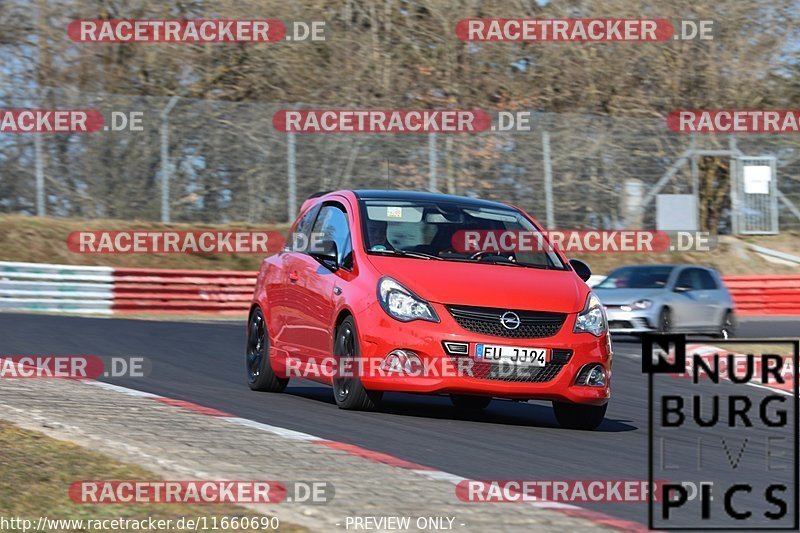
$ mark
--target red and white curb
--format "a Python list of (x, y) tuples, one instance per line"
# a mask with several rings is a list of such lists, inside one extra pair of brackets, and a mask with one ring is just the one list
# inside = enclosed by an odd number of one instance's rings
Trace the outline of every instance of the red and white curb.
[[(366, 449), (356, 445), (322, 438), (314, 435), (235, 416), (235, 415), (186, 401), (169, 398), (154, 394), (94, 380), (80, 380), (87, 384), (132, 396), (154, 400), (160, 403), (187, 410), (200, 414), (217, 418), (228, 422), (263, 431), (288, 439), (316, 443), (373, 462), (407, 470), (434, 481), (446, 481), (456, 485), (470, 479), (430, 467), (412, 462), (386, 454)], [(603, 513), (582, 508), (575, 505), (550, 501), (524, 502), (536, 508), (552, 510), (572, 517), (584, 519), (600, 525), (628, 532), (643, 532), (650, 531), (644, 524), (612, 517)]]

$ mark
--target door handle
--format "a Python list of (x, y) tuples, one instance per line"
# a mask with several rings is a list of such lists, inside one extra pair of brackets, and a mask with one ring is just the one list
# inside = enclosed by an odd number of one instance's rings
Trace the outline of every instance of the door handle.
[(296, 272), (291, 272), (289, 275), (289, 281), (293, 283), (296, 283), (299, 279), (299, 274), (295, 271)]

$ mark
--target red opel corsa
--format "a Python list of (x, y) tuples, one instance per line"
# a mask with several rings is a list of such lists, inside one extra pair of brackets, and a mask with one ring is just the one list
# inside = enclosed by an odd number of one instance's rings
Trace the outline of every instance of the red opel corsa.
[(505, 204), (469, 198), (419, 192), (362, 190), (330, 192), (307, 199), (292, 229), (289, 247), (262, 262), (250, 311), (246, 362), (249, 385), (254, 390), (280, 392), (294, 376), (331, 384), (337, 405), (344, 409), (372, 409), (385, 391), (450, 395), (456, 409), (484, 409), (493, 398), (552, 401), (558, 423), (569, 428), (594, 429), (602, 423), (610, 396), (612, 349), (603, 305), (584, 282), (591, 273), (584, 263), (566, 260), (560, 253), (547, 247), (515, 252), (459, 252), (455, 237), (467, 231), (541, 232), (539, 225), (521, 210)]

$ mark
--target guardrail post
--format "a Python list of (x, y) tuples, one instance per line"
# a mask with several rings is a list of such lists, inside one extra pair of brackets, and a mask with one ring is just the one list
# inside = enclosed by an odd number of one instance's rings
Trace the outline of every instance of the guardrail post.
[(544, 174), (545, 203), (546, 213), (546, 226), (549, 231), (555, 228), (554, 216), (553, 193), (551, 156), (550, 151), (550, 137), (548, 129), (544, 129), (542, 133), (543, 166)]
[(46, 210), (44, 184), (44, 167), (43, 162), (42, 135), (39, 133), (34, 133), (35, 165), (35, 172), (36, 210), (37, 216), (45, 216)]
[(178, 96), (173, 96), (168, 102), (166, 106), (161, 113), (161, 196), (161, 221), (164, 223), (170, 223), (170, 201), (169, 203), (170, 191), (169, 146), (169, 128), (168, 115), (177, 102)]
[(437, 192), (437, 163), (436, 140), (436, 132), (430, 132), (428, 140), (429, 158), (429, 179), (428, 190), (431, 192)]

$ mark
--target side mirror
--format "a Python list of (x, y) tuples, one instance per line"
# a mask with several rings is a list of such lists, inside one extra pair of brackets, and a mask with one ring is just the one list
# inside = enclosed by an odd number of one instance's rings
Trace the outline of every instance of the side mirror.
[(310, 255), (319, 261), (328, 268), (333, 271), (338, 270), (339, 266), (338, 259), (338, 249), (334, 240), (322, 240), (310, 253)]
[(585, 282), (589, 280), (592, 275), (590, 268), (587, 264), (579, 260), (575, 259), (571, 259), (569, 262), (573, 269), (580, 278)]
[(688, 292), (692, 290), (690, 287), (684, 286), (676, 286), (673, 290), (674, 292), (679, 293), (683, 293)]

